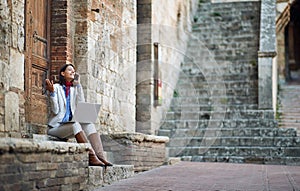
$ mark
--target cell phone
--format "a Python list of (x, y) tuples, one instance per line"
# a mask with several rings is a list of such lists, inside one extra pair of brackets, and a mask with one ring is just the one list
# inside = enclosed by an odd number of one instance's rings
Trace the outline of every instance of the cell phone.
[(74, 78), (75, 81), (78, 81), (79, 77), (79, 74), (77, 73), (75, 73)]

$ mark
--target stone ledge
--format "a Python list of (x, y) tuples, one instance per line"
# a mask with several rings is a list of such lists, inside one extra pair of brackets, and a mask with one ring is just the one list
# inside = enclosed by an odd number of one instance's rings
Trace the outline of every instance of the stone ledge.
[(267, 57), (271, 57), (272, 58), (276, 56), (277, 54), (277, 52), (275, 51), (258, 51), (258, 57), (260, 58)]
[(82, 153), (87, 151), (89, 147), (89, 144), (68, 143), (68, 142), (46, 141), (37, 140), (33, 139), (28, 139), (8, 138), (0, 138), (0, 152), (9, 152), (11, 151), (25, 153), (40, 152), (44, 152), (65, 153), (69, 152), (72, 153)]
[(161, 143), (165, 143), (169, 142), (169, 137), (165, 136), (145, 135), (147, 134), (137, 133), (129, 133), (126, 132), (122, 133), (106, 135), (114, 139), (127, 139), (134, 142), (141, 142), (145, 141), (148, 142)]
[(37, 136), (41, 139), (0, 138), (0, 169), (2, 169), (0, 175), (0, 190), (16, 190), (16, 185), (22, 186), (26, 190), (34, 190), (37, 184), (41, 190), (66, 190), (63, 188), (72, 188), (72, 190), (83, 190), (87, 191), (124, 179), (134, 176), (134, 165), (115, 165), (111, 167), (104, 168), (97, 166), (88, 166), (88, 149), (90, 145), (89, 143), (83, 144), (55, 141), (47, 141), (47, 136)]
[(120, 180), (129, 178), (134, 176), (133, 165), (115, 165), (112, 167), (102, 168), (90, 166), (88, 168), (89, 172), (89, 176), (88, 180), (89, 190), (94, 190), (95, 188), (99, 188), (103, 186), (111, 184)]
[(169, 137), (164, 136), (160, 136), (148, 135), (140, 133), (129, 133), (126, 132), (122, 133), (108, 135), (106, 134), (101, 136), (103, 143), (104, 150), (113, 153), (113, 162), (117, 164), (134, 165), (134, 171), (138, 172), (139, 171), (144, 171), (149, 170), (164, 164), (166, 160), (166, 144), (169, 140)]

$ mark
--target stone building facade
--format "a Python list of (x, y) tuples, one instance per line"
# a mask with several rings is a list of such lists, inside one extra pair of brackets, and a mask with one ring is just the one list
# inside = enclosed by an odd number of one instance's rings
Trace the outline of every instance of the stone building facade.
[[(164, 38), (165, 32), (158, 29), (172, 30), (178, 34), (171, 39), (172, 43), (177, 42), (184, 46), (190, 26), (190, 19), (195, 7), (195, 1), (180, 2), (182, 1), (171, 2), (165, 1), (163, 6), (157, 1), (69, 1), (50, 1), (44, 0), (39, 3), (28, 1), (1, 1), (2, 36), (1, 41), (1, 126), (0, 131), (1, 137), (32, 137), (33, 133), (42, 134), (46, 132), (47, 110), (46, 96), (43, 92), (43, 82), (46, 77), (57, 81), (57, 72), (61, 65), (67, 63), (72, 63), (76, 66), (81, 78), (87, 101), (101, 103), (102, 107), (99, 118), (99, 131), (107, 133), (120, 132), (136, 132), (136, 93), (135, 84), (138, 76), (136, 60), (144, 56), (140, 50), (137, 55), (138, 39), (144, 38), (147, 34), (153, 35), (148, 43), (150, 49), (144, 49), (149, 55), (149, 61), (153, 61), (153, 43)], [(167, 56), (160, 57), (168, 57), (167, 63), (179, 64), (181, 58), (172, 56), (169, 49), (160, 51)], [(145, 34), (137, 34), (138, 24), (153, 28)], [(155, 133), (150, 127), (146, 127), (148, 133)], [(40, 19), (40, 11), (46, 19)], [(169, 7), (167, 12), (161, 7)], [(33, 52), (40, 48), (43, 52)], [(41, 28), (41, 24), (49, 26)], [(43, 61), (37, 60), (44, 56)], [(33, 114), (27, 114), (29, 110)]]
[[(194, 73), (193, 68), (180, 68), (188, 61), (195, 64), (201, 58), (191, 54), (199, 49), (199, 39), (192, 36), (193, 24), (202, 18), (195, 17), (197, 11), (202, 4), (209, 3), (215, 4), (217, 10), (224, 5), (230, 14), (230, 5), (237, 3), (249, 3), (259, 15), (251, 18), (252, 12), (246, 9), (244, 18), (246, 25), (239, 28), (254, 28), (255, 43), (247, 37), (247, 42), (255, 44), (255, 62), (246, 61), (247, 66), (251, 65), (248, 76), (257, 84), (250, 87), (257, 96), (248, 102), (255, 103), (255, 111), (238, 111), (238, 114), (231, 111), (215, 115), (262, 116), (258, 124), (264, 124), (267, 117), (267, 128), (263, 129), (239, 129), (242, 135), (249, 134), (244, 141), (245, 145), (259, 139), (258, 151), (265, 157), (265, 151), (260, 151), (266, 137), (257, 138), (255, 132), (280, 135), (276, 144), (294, 144), (295, 140), (293, 131), (274, 130), (274, 111), (276, 111), (277, 73), (284, 77), (283, 69), (288, 65), (285, 57), (287, 36), (283, 29), (290, 22), (289, 10), (298, 10), (296, 1), (278, 1), (277, 24), (276, 20), (276, 2), (272, 0), (210, 0), (121, 0), (0, 0), (0, 77), (0, 135), (3, 145), (0, 149), (2, 158), (8, 160), (22, 156), (24, 160), (17, 160), (5, 167), (4, 174), (8, 177), (12, 175), (16, 181), (19, 177), (11, 174), (22, 174), (21, 178), (26, 178), (23, 172), (28, 168), (27, 159), (34, 156), (29, 165), (35, 164), (37, 169), (49, 169), (53, 171), (51, 179), (44, 174), (43, 179), (27, 185), (46, 189), (52, 186), (67, 190), (70, 185), (60, 186), (54, 182), (68, 175), (56, 169), (66, 161), (70, 162), (71, 157), (76, 158), (76, 165), (80, 166), (80, 172), (70, 169), (75, 177), (74, 188), (81, 189), (88, 187), (86, 182), (78, 180), (87, 178), (84, 170), (92, 173), (93, 169), (88, 169), (86, 148), (70, 143), (37, 143), (31, 140), (35, 134), (45, 135), (47, 131), (48, 107), (47, 95), (44, 90), (44, 81), (47, 77), (57, 82), (58, 70), (63, 64), (71, 63), (76, 66), (88, 102), (96, 102), (102, 105), (96, 126), (106, 142), (104, 146), (105, 150), (111, 152), (118, 163), (135, 166), (136, 171), (148, 170), (164, 163), (167, 157), (165, 145), (169, 138), (165, 136), (157, 136), (174, 97), (177, 97), (176, 87), (182, 69)], [(232, 148), (236, 147), (235, 137), (237, 123), (227, 121), (222, 124), (230, 126), (227, 133), (235, 136), (219, 139), (219, 143), (233, 144)], [(232, 71), (249, 71), (241, 66), (232, 65)], [(291, 32), (297, 32), (299, 28), (295, 27), (290, 30), (289, 39), (298, 38)], [(169, 132), (175, 132), (177, 128), (175, 122), (167, 127)], [(215, 12), (209, 15), (218, 21), (223, 16)], [(42, 153), (46, 156), (40, 164), (36, 153)], [(250, 124), (243, 119), (240, 127), (256, 125), (256, 123)], [(197, 47), (189, 53), (185, 52), (191, 44)], [(227, 17), (230, 26), (235, 29), (235, 24)], [(293, 21), (297, 21), (298, 15), (293, 11)], [(54, 167), (44, 164), (53, 162), (57, 163)], [(260, 21), (259, 26), (255, 22), (252, 26), (250, 20)], [(272, 145), (274, 140), (272, 136), (267, 138)], [(232, 56), (229, 51), (227, 55), (216, 55), (221, 57)], [(214, 65), (208, 65), (200, 69), (204, 70)], [(214, 50), (219, 44), (207, 48)], [(20, 166), (10, 169), (16, 162)], [(183, 119), (184, 124), (190, 124), (187, 119)], [(281, 141), (284, 136), (288, 136), (287, 141)], [(12, 181), (6, 189), (13, 188)], [(258, 70), (254, 78), (251, 72)], [(279, 73), (276, 66), (277, 61), (280, 69)], [(299, 46), (290, 46), (296, 50)], [(226, 49), (226, 44), (219, 47)], [(197, 84), (200, 76), (193, 83)], [(231, 160), (243, 161), (239, 158)], [(34, 174), (44, 173), (33, 171)], [(278, 36), (276, 46), (276, 31)], [(49, 155), (54, 160), (48, 160)], [(237, 50), (237, 54), (244, 52)], [(290, 143), (290, 136), (294, 140)], [(234, 51), (239, 48), (233, 47)]]

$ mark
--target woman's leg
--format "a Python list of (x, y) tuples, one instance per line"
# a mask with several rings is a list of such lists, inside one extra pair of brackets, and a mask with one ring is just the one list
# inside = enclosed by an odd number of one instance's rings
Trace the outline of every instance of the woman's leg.
[(113, 166), (112, 163), (111, 163), (106, 160), (104, 156), (104, 152), (102, 142), (100, 136), (97, 132), (95, 128), (94, 124), (81, 124), (84, 131), (85, 131), (88, 138), (99, 160), (103, 162), (106, 166)]
[[(92, 166), (105, 166), (105, 164), (99, 160), (97, 156), (96, 156), (94, 151), (93, 149), (89, 149), (89, 165)], [(85, 135), (84, 131), (81, 131), (75, 135), (76, 141), (79, 143), (88, 143), (88, 141)]]
[(68, 123), (64, 124), (58, 127), (52, 128), (49, 129), (48, 132), (49, 135), (57, 137), (62, 139), (69, 138), (74, 136), (73, 129), (74, 124), (72, 123)]
[[(75, 122), (76, 123), (67, 123), (60, 126), (56, 128), (52, 128), (48, 130), (48, 134), (56, 137), (63, 138), (75, 137), (77, 142), (80, 143), (88, 143), (88, 141), (83, 130), (82, 129), (81, 125), (79, 123)], [(89, 165), (92, 166), (105, 166), (105, 164), (98, 159), (98, 158), (93, 150), (94, 149), (89, 149)]]

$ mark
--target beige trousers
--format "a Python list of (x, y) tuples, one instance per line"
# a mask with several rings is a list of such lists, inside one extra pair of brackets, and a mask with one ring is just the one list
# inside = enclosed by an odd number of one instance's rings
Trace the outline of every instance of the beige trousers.
[(84, 132), (87, 137), (92, 134), (97, 132), (94, 124), (90, 123), (88, 124), (84, 124), (76, 122), (72, 123), (67, 123), (63, 124), (60, 126), (55, 128), (51, 128), (48, 130), (48, 134), (62, 139), (66, 138), (70, 138), (72, 137), (81, 131), (85, 131)]

